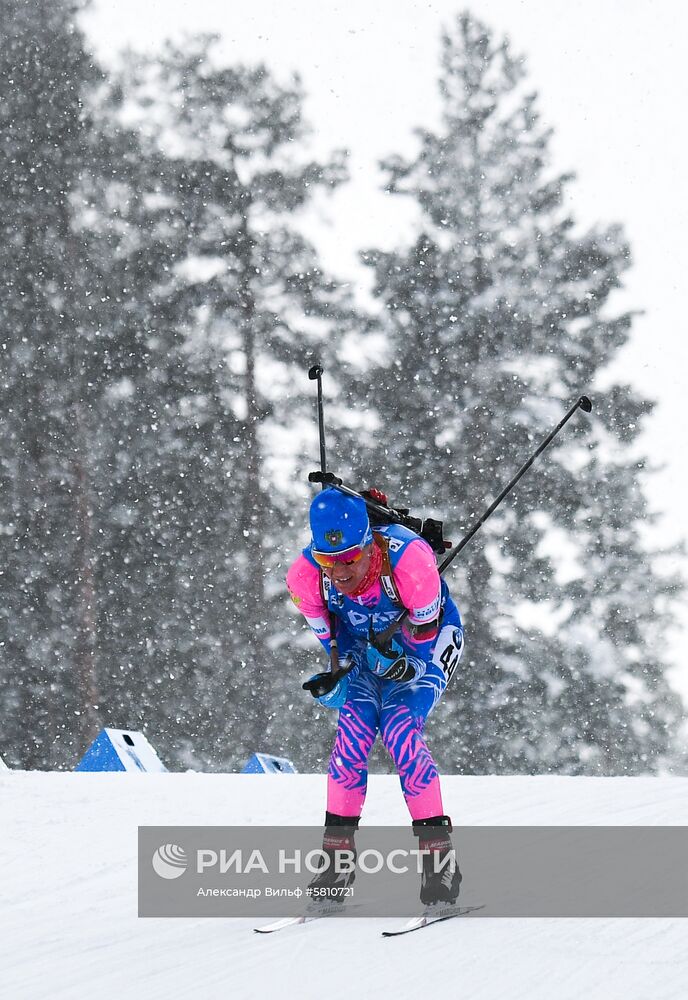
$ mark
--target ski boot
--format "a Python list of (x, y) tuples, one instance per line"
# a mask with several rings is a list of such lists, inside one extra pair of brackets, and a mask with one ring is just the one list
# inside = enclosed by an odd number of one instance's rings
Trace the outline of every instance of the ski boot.
[(328, 864), (309, 883), (307, 894), (313, 902), (324, 901), (343, 903), (349, 894), (347, 890), (353, 885), (355, 878), (356, 851), (354, 837), (360, 817), (345, 817), (326, 812), (325, 829), (323, 840), (323, 850), (328, 858)]
[(439, 904), (454, 905), (459, 894), (462, 877), (450, 835), (453, 828), (449, 816), (439, 816), (422, 820), (416, 820), (413, 824), (413, 832), (419, 839), (419, 850), (424, 851), (420, 895), (420, 902), (426, 906)]

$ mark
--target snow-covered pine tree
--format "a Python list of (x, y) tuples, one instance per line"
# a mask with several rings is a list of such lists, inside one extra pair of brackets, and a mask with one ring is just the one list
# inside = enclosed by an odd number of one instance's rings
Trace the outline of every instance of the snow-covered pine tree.
[(81, 4), (68, 0), (2, 1), (0, 52), (0, 298), (2, 334), (2, 434), (0, 438), (0, 615), (3, 653), (0, 662), (0, 745), (8, 759), (26, 767), (73, 763), (75, 745), (84, 745), (98, 725), (94, 608), (93, 541), (88, 439), (95, 387), (88, 364), (96, 339), (86, 251), (73, 226), (73, 212), (82, 174), (92, 169), (96, 142), (94, 126), (85, 110), (83, 96), (98, 84), (99, 74), (87, 52), (75, 19)]
[(184, 317), (175, 297), (174, 268), (185, 257), (188, 235), (177, 201), (163, 187), (168, 160), (121, 123), (122, 93), (112, 82), (98, 92), (93, 109), (114, 170), (108, 178), (84, 178), (84, 203), (78, 218), (100, 281), (95, 289), (101, 334), (101, 362), (111, 378), (99, 401), (99, 432), (93, 441), (94, 521), (97, 534), (97, 622), (102, 716), (106, 724), (146, 730), (169, 766), (203, 763), (214, 756), (226, 683), (222, 665), (226, 630), (226, 590), (232, 590), (221, 560), (233, 523), (226, 506), (227, 473), (241, 457), (234, 442), (239, 429), (224, 396), (224, 355), (215, 344), (201, 339), (191, 347)]
[(442, 40), (442, 120), (438, 131), (419, 130), (420, 150), (411, 160), (396, 156), (385, 162), (389, 191), (417, 200), (423, 222), (414, 244), (394, 252), (366, 251), (364, 260), (374, 271), (381, 329), (387, 337), (386, 367), (372, 372), (367, 397), (376, 404), (380, 427), (361, 463), (379, 481), (381, 468), (394, 500), (410, 502), (446, 518), (455, 542), (581, 392), (590, 392), (596, 405), (591, 419), (579, 416), (483, 529), (450, 572), (452, 588), (465, 614), (468, 642), (462, 668), (435, 715), (432, 739), (443, 767), (464, 772), (636, 773), (653, 770), (666, 752), (680, 707), (664, 676), (663, 632), (676, 582), (659, 576), (641, 531), (650, 518), (642, 487), (643, 463), (634, 444), (651, 405), (628, 385), (609, 385), (605, 370), (629, 335), (633, 316), (614, 308), (613, 294), (630, 264), (629, 248), (618, 225), (582, 232), (563, 208), (563, 195), (570, 176), (553, 176), (548, 165), (549, 132), (540, 124), (535, 97), (524, 90), (524, 63), (475, 18), (463, 13)]
[(118, 321), (129, 328), (130, 362), (121, 357), (122, 393), (110, 401), (107, 477), (111, 479), (107, 553), (107, 617), (101, 628), (121, 676), (104, 677), (104, 704), (144, 718), (168, 759), (204, 766), (233, 766), (254, 749), (302, 750), (300, 735), (310, 703), (299, 696), (298, 668), (292, 648), (293, 623), (282, 579), (300, 531), (288, 526), (293, 485), (274, 476), (276, 461), (299, 447), (299, 417), (313, 417), (307, 370), (315, 349), (354, 319), (344, 292), (322, 272), (315, 253), (294, 227), (292, 216), (319, 188), (330, 188), (345, 178), (342, 154), (327, 163), (304, 162), (297, 149), (304, 134), (298, 81), (282, 87), (264, 68), (224, 67), (215, 60), (211, 38), (196, 38), (149, 61), (130, 56), (119, 80), (122, 99), (111, 111), (136, 129), (144, 154), (110, 191), (121, 229), (120, 249), (132, 310)]

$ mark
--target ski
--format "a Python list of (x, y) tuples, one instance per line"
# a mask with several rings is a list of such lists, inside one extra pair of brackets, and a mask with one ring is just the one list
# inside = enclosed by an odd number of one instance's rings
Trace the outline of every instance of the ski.
[(344, 908), (349, 909), (356, 908), (359, 904), (339, 904), (320, 906), (314, 905), (303, 913), (297, 916), (281, 918), (268, 924), (252, 928), (256, 933), (267, 934), (279, 931), (288, 927), (302, 924), (315, 920), (335, 916), (340, 917)]
[(287, 927), (305, 923), (308, 918), (304, 915), (294, 917), (289, 917), (280, 919), (268, 924), (253, 928), (256, 933), (267, 934), (281, 930)]
[(477, 910), (483, 909), (485, 904), (480, 905), (444, 908), (429, 909), (420, 916), (412, 918), (399, 928), (394, 930), (382, 931), (382, 937), (389, 937), (402, 935), (457, 917), (462, 916)]

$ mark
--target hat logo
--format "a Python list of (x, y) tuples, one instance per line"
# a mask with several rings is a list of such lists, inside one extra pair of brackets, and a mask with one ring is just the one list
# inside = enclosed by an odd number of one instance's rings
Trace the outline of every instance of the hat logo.
[(343, 535), (342, 531), (338, 530), (331, 530), (324, 533), (324, 537), (329, 544), (333, 546), (339, 545), (343, 540)]

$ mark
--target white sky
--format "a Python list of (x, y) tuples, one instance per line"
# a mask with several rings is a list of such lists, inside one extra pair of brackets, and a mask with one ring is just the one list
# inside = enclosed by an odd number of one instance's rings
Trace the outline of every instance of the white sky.
[[(501, 35), (509, 34), (514, 52), (523, 54), (544, 121), (554, 127), (553, 167), (578, 174), (569, 194), (571, 212), (581, 225), (621, 222), (629, 239), (635, 262), (616, 305), (646, 310), (635, 322), (632, 340), (620, 358), (615, 371), (659, 403), (643, 438), (644, 451), (663, 469), (648, 482), (648, 495), (663, 516), (653, 538), (663, 544), (687, 537), (684, 514), (688, 480), (683, 407), (688, 355), (682, 295), (688, 230), (688, 201), (684, 192), (688, 63), (684, 51), (688, 28), (688, 8), (665, 0), (484, 0), (462, 4), (444, 0), (422, 3), (411, 0), (250, 0), (97, 0), (84, 23), (102, 61), (111, 60), (124, 45), (153, 52), (165, 37), (178, 37), (184, 32), (211, 31), (222, 35), (222, 48), (229, 62), (264, 62), (281, 79), (298, 70), (307, 93), (305, 115), (313, 129), (314, 153), (345, 147), (351, 150), (351, 182), (324, 205), (308, 226), (308, 235), (317, 240), (325, 265), (340, 276), (365, 285), (368, 277), (357, 263), (356, 252), (363, 247), (402, 245), (414, 234), (407, 211), (380, 191), (379, 160), (389, 154), (414, 150), (413, 127), (432, 125), (438, 109), (439, 32), (467, 7)], [(688, 612), (681, 632), (671, 638), (676, 683), (688, 698), (688, 661), (683, 665)]]

